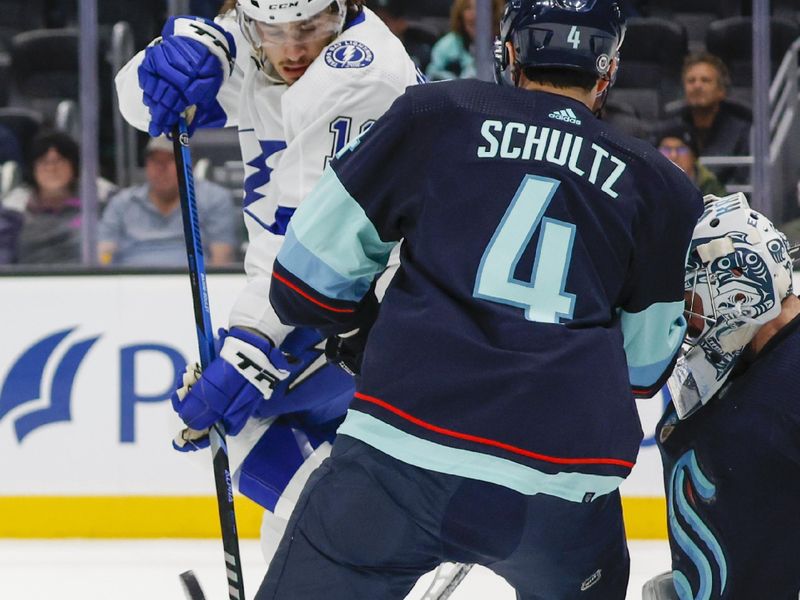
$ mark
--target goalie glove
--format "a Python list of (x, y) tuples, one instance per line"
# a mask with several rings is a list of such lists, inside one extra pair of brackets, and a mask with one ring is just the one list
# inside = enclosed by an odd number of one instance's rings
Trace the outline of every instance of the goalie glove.
[(160, 36), (145, 49), (144, 58), (138, 70), (139, 84), (143, 92), (143, 102), (150, 109), (151, 120), (148, 131), (153, 138), (163, 134), (170, 134), (180, 115), (191, 106), (196, 106), (199, 118), (214, 105), (219, 89), (233, 70), (236, 51), (235, 43), (231, 34), (212, 21), (198, 17), (169, 17)]
[(180, 386), (173, 394), (171, 398), (173, 408), (192, 432), (182, 432), (173, 444), (177, 450), (194, 450), (207, 445), (202, 439), (214, 423), (221, 421), (227, 434), (232, 435), (239, 433), (249, 418), (264, 399), (269, 399), (277, 386), (290, 375), (290, 367), (282, 352), (272, 346), (269, 340), (253, 332), (233, 327), (224, 338), (220, 355), (201, 373), (198, 365), (190, 365), (182, 378)]

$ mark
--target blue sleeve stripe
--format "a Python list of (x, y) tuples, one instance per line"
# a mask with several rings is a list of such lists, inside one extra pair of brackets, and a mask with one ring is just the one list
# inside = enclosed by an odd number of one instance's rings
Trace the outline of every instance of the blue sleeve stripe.
[(332, 269), (297, 240), (292, 226), (290, 226), (285, 237), (279, 256), (279, 262), (286, 270), (320, 294), (328, 298), (345, 301), (359, 302), (369, 290), (372, 277), (362, 277), (354, 279), (344, 277)]
[(629, 373), (629, 379), (632, 386), (642, 388), (649, 388), (660, 379), (664, 372), (670, 365), (672, 361), (672, 357), (669, 358), (656, 364), (640, 367), (633, 367), (629, 365), (628, 369)]
[(684, 301), (657, 303), (640, 312), (632, 313), (620, 311), (621, 326), (624, 338), (624, 347), (628, 363), (631, 382), (634, 386), (648, 386), (659, 379), (672, 360), (683, 340), (686, 329), (686, 322), (683, 316)]
[(354, 437), (395, 458), (418, 467), (500, 485), (527, 495), (542, 493), (555, 496), (571, 502), (582, 503), (588, 491), (597, 497), (613, 492), (624, 480), (620, 476), (587, 474), (575, 472), (546, 473), (514, 461), (479, 452), (451, 447), (425, 440), (405, 432), (365, 413), (351, 409), (337, 433)]
[[(310, 253), (345, 280), (355, 281), (365, 278), (369, 280), (384, 270), (391, 251), (397, 242), (384, 242), (362, 208), (342, 185), (334, 171), (328, 167), (315, 187), (294, 214), (289, 226), (297, 242)], [(282, 248), (279, 258), (282, 265), (297, 264), (291, 259), (287, 260)], [(304, 279), (305, 283), (313, 287), (317, 285), (316, 281)]]

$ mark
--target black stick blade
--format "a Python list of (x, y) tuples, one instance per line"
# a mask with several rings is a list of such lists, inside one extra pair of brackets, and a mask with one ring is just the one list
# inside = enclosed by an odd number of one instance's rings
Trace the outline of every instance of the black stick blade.
[(179, 577), (185, 593), (187, 600), (206, 600), (203, 591), (197, 578), (191, 570), (180, 574)]

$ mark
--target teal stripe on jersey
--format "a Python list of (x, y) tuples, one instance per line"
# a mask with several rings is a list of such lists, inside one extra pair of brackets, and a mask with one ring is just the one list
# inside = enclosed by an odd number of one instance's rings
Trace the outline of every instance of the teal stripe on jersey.
[(291, 226), (287, 231), (279, 256), (279, 260), (282, 266), (296, 277), (310, 286), (316, 291), (328, 298), (339, 300), (359, 302), (369, 290), (372, 280), (372, 276), (366, 276), (355, 279), (344, 277), (331, 268), (298, 241)]
[(621, 326), (624, 338), (624, 347), (627, 359), (631, 384), (635, 386), (646, 387), (655, 383), (668, 365), (681, 345), (686, 329), (686, 322), (683, 316), (683, 301), (665, 303), (656, 303), (637, 313), (631, 313), (620, 310)]
[[(362, 208), (342, 185), (334, 171), (328, 167), (311, 193), (300, 205), (290, 221), (289, 229), (301, 245), (331, 270), (346, 280), (370, 279), (385, 268), (390, 252), (397, 242), (384, 242)], [(285, 256), (283, 248), (278, 255), (279, 262), (285, 266), (297, 262)], [(316, 282), (303, 280), (314, 288)]]
[(623, 477), (594, 475), (571, 472), (552, 474), (544, 473), (516, 462), (477, 452), (453, 448), (418, 438), (392, 426), (370, 415), (350, 409), (338, 432), (358, 439), (403, 462), (434, 471), (494, 483), (528, 495), (543, 493), (578, 503), (583, 502), (586, 494), (591, 493), (596, 497), (613, 492), (623, 481)]

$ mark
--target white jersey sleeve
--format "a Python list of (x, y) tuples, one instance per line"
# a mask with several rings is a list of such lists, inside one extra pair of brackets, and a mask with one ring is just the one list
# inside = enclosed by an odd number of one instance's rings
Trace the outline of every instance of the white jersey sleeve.
[[(241, 93), (244, 71), (250, 59), (249, 45), (244, 38), (232, 13), (215, 18), (216, 23), (233, 35), (235, 42), (235, 64), (232, 72), (222, 85), (216, 99), (225, 116), (226, 121), (223, 126), (234, 126), (238, 124), (239, 97)], [(129, 124), (142, 131), (147, 131), (150, 120), (149, 110), (143, 100), (143, 92), (139, 84), (138, 69), (144, 58), (144, 49), (133, 57), (116, 75), (115, 82), (119, 103), (120, 112)], [(156, 38), (151, 45), (161, 39)]]
[(371, 11), (364, 9), (363, 15), (326, 48), (298, 81), (282, 93), (280, 108), (285, 147), (277, 150), (265, 161), (270, 173), (269, 184), (260, 189), (257, 199), (245, 198), (245, 216), (249, 237), (245, 265), (249, 282), (231, 314), (230, 325), (255, 327), (279, 343), (292, 328), (281, 325), (268, 301), (269, 287), (273, 262), (283, 241), (283, 235), (291, 215), (314, 186), (333, 155), (378, 119), (407, 87), (420, 82), (420, 75), (399, 41)]

